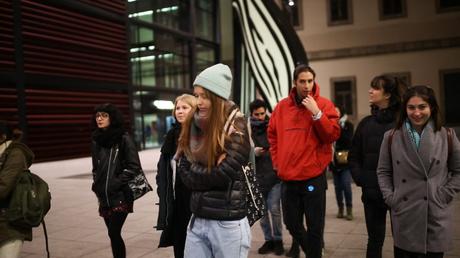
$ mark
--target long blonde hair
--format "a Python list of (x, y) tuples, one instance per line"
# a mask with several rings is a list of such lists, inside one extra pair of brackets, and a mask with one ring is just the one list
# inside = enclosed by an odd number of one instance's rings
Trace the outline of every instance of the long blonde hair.
[[(224, 151), (224, 140), (221, 139), (227, 116), (225, 109), (225, 105), (226, 101), (203, 87), (206, 97), (210, 100), (211, 104), (210, 112), (205, 125), (203, 139), (205, 144), (204, 148), (206, 153), (208, 171), (211, 171), (212, 167), (215, 166), (218, 158)], [(191, 155), (192, 151), (190, 148), (190, 127), (193, 120), (193, 115), (183, 123), (183, 124), (179, 140), (179, 148), (184, 151), (186, 155)]]

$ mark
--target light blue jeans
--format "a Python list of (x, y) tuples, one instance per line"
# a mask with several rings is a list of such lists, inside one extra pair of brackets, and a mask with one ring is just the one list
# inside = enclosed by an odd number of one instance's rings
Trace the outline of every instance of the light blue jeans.
[[(265, 241), (282, 241), (282, 221), (280, 204), (281, 202), (281, 183), (276, 183), (269, 192), (266, 198), (267, 209), (268, 213), (263, 217), (261, 218), (260, 223), (262, 230), (264, 235)], [(270, 216), (271, 214), (271, 224), (270, 221)]]
[[(186, 258), (244, 258), (248, 257), (248, 253), (250, 248), (251, 236), (250, 226), (246, 217), (240, 220), (226, 221), (206, 219), (195, 217), (193, 224), (189, 222), (184, 253)], [(193, 214), (192, 216), (191, 222), (193, 219)]]
[(13, 239), (15, 240), (8, 240), (1, 245), (0, 246), (0, 258), (19, 258), (23, 244), (23, 240)]

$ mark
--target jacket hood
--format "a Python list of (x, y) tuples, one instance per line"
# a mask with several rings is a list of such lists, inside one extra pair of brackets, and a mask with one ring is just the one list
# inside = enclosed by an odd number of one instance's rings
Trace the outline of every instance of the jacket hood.
[(19, 148), (23, 152), (26, 159), (27, 165), (27, 167), (30, 167), (32, 164), (35, 156), (31, 149), (24, 144), (20, 142), (13, 141), (9, 147), (7, 148)]

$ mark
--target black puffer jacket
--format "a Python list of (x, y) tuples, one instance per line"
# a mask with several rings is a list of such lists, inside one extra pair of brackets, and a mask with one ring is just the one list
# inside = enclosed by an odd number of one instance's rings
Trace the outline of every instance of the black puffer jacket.
[(131, 139), (127, 132), (119, 135), (117, 140), (112, 140), (111, 147), (97, 142), (97, 138), (93, 136), (92, 147), (92, 161), (93, 167), (92, 172), (94, 181), (92, 187), (99, 201), (100, 207), (113, 207), (125, 202), (133, 202), (132, 192), (126, 183), (142, 171), (137, 150), (134, 143)]
[(267, 195), (274, 185), (280, 182), (273, 168), (272, 162), (269, 150), (268, 151), (269, 144), (267, 136), (268, 116), (265, 121), (261, 121), (253, 118), (252, 117), (250, 121), (251, 127), (251, 134), (255, 147), (261, 147), (266, 148), (266, 151), (260, 156), (255, 157), (256, 162), (255, 166), (257, 179), (262, 189), (263, 194)]
[(384, 133), (394, 127), (395, 123), (396, 113), (394, 109), (388, 108), (382, 110), (376, 109), (372, 109), (372, 114), (364, 118), (359, 124), (353, 137), (352, 146), (348, 159), (351, 167), (352, 176), (357, 185), (362, 187), (363, 196), (363, 200), (383, 201), (383, 197), (378, 184), (376, 170), (378, 162), (381, 144), (383, 139)]
[(245, 196), (246, 194), (244, 176), (242, 170), (242, 166), (248, 163), (250, 149), (249, 136), (247, 131), (246, 120), (242, 114), (238, 112), (239, 116), (235, 118), (234, 123), (236, 130), (228, 138), (225, 143), (226, 155), (225, 159), (218, 165), (212, 168), (210, 172), (207, 171), (207, 167), (197, 163), (189, 163), (184, 157), (180, 159), (179, 164), (180, 173), (185, 184), (192, 190), (191, 205), (191, 210), (194, 215), (201, 218), (220, 220), (238, 220), (244, 218), (247, 212)]

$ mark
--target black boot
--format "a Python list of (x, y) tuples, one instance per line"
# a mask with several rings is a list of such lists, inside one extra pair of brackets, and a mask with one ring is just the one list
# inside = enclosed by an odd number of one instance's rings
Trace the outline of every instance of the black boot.
[(266, 254), (272, 252), (274, 249), (274, 242), (272, 241), (267, 241), (258, 249), (258, 253), (261, 254)]
[(300, 255), (300, 247), (298, 243), (293, 239), (292, 244), (290, 249), (286, 254), (287, 258), (288, 257), (298, 258)]
[(274, 248), (273, 248), (275, 255), (282, 255), (284, 254), (284, 250), (283, 243), (280, 239), (279, 241), (274, 241)]

